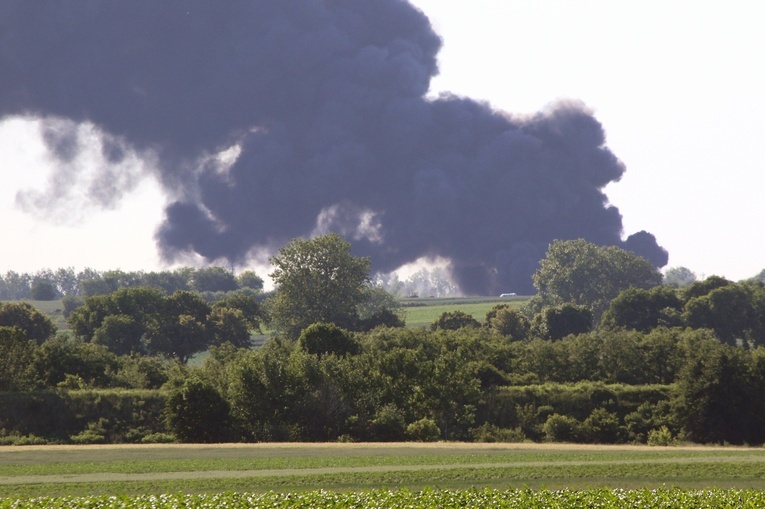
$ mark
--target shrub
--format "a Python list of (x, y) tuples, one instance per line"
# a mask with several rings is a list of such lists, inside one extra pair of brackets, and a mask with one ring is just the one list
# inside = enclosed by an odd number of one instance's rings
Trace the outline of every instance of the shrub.
[(648, 445), (655, 446), (666, 446), (675, 445), (677, 441), (667, 426), (663, 426), (658, 429), (654, 429), (649, 431), (647, 441)]
[(440, 437), (441, 431), (434, 420), (429, 418), (423, 418), (407, 425), (406, 434), (410, 440), (421, 442), (436, 442)]
[(360, 346), (351, 333), (331, 323), (318, 322), (311, 325), (303, 330), (298, 340), (298, 345), (308, 353), (320, 356), (323, 354), (334, 354), (339, 356), (354, 355), (360, 351)]
[(379, 441), (387, 441), (389, 442), (401, 440), (404, 436), (407, 429), (403, 414), (399, 408), (394, 404), (388, 404), (378, 410), (371, 424), (371, 430), (374, 440)]
[(166, 409), (167, 423), (172, 432), (183, 442), (198, 443), (211, 443), (224, 441), (228, 435), (230, 422), (230, 412), (229, 405), (212, 385), (202, 380), (192, 378), (185, 381), (181, 387), (174, 389), (167, 400)]
[(556, 413), (549, 416), (543, 426), (542, 430), (547, 441), (556, 442), (578, 442), (580, 434), (581, 423), (573, 417)]
[(177, 438), (173, 435), (168, 433), (152, 433), (145, 436), (141, 439), (141, 443), (173, 443), (177, 442)]
[(472, 430), (472, 434), (474, 441), (479, 442), (492, 443), (496, 442), (511, 443), (523, 442), (528, 439), (520, 427), (512, 428), (500, 428), (490, 423), (486, 423), (481, 426)]
[(616, 443), (623, 442), (626, 434), (626, 429), (621, 424), (616, 414), (609, 412), (603, 408), (596, 408), (581, 425), (581, 437), (587, 441), (593, 443)]

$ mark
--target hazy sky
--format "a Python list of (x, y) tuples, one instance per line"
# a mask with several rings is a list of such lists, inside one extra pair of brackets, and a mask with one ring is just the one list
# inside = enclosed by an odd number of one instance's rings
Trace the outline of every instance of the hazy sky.
[[(669, 266), (686, 266), (700, 275), (719, 274), (735, 280), (753, 276), (765, 267), (765, 93), (765, 67), (761, 63), (765, 37), (755, 3), (743, 1), (715, 2), (659, 2), (474, 0), (467, 2), (416, 0), (445, 42), (440, 55), (441, 74), (432, 82), (431, 93), (446, 91), (485, 101), (512, 114), (535, 113), (557, 99), (581, 100), (604, 126), (608, 145), (628, 168), (621, 182), (607, 187), (610, 202), (621, 210), (626, 236), (640, 230), (650, 231), (669, 252)], [(42, 215), (34, 205), (49, 184), (45, 148), (37, 139), (35, 122), (13, 119), (0, 125), (0, 234), (5, 244), (0, 257), (0, 272), (63, 267), (136, 270), (161, 268), (153, 237), (166, 201), (155, 182), (138, 179), (112, 210), (84, 198), (81, 190), (94, 184), (84, 172), (71, 182), (56, 183), (65, 199)], [(84, 154), (73, 164), (98, 165), (100, 156)], [(140, 162), (127, 160), (120, 171), (129, 176), (138, 174), (130, 167)]]

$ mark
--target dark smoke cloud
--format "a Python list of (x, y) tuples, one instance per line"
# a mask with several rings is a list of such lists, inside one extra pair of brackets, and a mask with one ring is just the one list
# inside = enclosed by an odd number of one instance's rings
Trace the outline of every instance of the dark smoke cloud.
[[(293, 237), (338, 230), (354, 242), (356, 253), (370, 255), (377, 270), (388, 271), (425, 255), (451, 258), (454, 277), (465, 293), (532, 292), (530, 277), (553, 239), (584, 238), (594, 243), (629, 248), (661, 267), (668, 255), (645, 231), (623, 241), (620, 211), (608, 204), (603, 188), (623, 175), (624, 165), (606, 148), (603, 127), (583, 105), (563, 102), (529, 118), (514, 118), (471, 99), (449, 96), (425, 100), (441, 43), (424, 14), (401, 0), (251, 0), (160, 2), (152, 0), (4, 0), (0, 4), (0, 114), (57, 117), (95, 124), (111, 139), (127, 141), (133, 150), (154, 155), (162, 184), (175, 198), (156, 237), (168, 261), (193, 252), (211, 259), (245, 260), (255, 248), (278, 246)], [(57, 135), (48, 141), (62, 158), (72, 157), (72, 140)], [(126, 156), (123, 144), (105, 144), (104, 159), (117, 162)], [(227, 149), (239, 152), (232, 165), (215, 164), (213, 155)]]

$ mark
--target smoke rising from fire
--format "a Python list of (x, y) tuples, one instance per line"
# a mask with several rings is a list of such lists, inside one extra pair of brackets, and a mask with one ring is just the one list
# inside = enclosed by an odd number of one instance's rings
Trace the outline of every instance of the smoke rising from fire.
[[(97, 0), (6, 0), (0, 4), (0, 116), (22, 115), (49, 119), (58, 129), (45, 140), (63, 162), (76, 157), (76, 136), (61, 131), (88, 122), (103, 132), (104, 174), (108, 177), (129, 152), (151, 155), (152, 169), (172, 200), (155, 238), (167, 261), (191, 254), (243, 263), (255, 251), (277, 247), (294, 237), (332, 231), (343, 233), (354, 245), (354, 253), (371, 256), (375, 270), (386, 272), (424, 256), (450, 258), (453, 278), (465, 293), (532, 292), (530, 277), (553, 239), (584, 238), (595, 244), (624, 246), (662, 267), (668, 256), (650, 233), (640, 232), (623, 241), (620, 211), (609, 204), (602, 189), (620, 178), (626, 168), (606, 146), (603, 127), (583, 104), (562, 101), (531, 117), (515, 117), (468, 98), (453, 96), (426, 99), (441, 42), (424, 14), (403, 0), (254, 0), (162, 2), (108, 2)], [(133, 175), (98, 187), (98, 201), (107, 205), (136, 183)]]

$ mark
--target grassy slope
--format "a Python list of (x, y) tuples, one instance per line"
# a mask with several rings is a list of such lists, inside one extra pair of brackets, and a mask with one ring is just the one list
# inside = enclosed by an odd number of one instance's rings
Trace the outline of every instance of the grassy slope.
[(95, 493), (131, 493), (245, 491), (291, 491), (315, 489), (363, 489), (404, 486), (414, 489), (430, 486), (461, 488), (472, 486), (505, 487), (618, 487), (627, 488), (671, 486), (690, 487), (765, 488), (765, 451), (760, 448), (660, 448), (617, 446), (579, 446), (523, 444), (234, 444), (217, 446), (162, 445), (146, 446), (73, 446), (13, 447), (0, 448), (0, 496), (33, 496), (37, 494), (80, 495)]
[(402, 301), (406, 314), (406, 322), (408, 327), (428, 326), (441, 316), (445, 312), (460, 310), (471, 315), (482, 323), (487, 312), (497, 305), (502, 304), (509, 304), (518, 308), (527, 301), (527, 297), (498, 298), (494, 297), (471, 297), (469, 298), (450, 298), (406, 299)]

